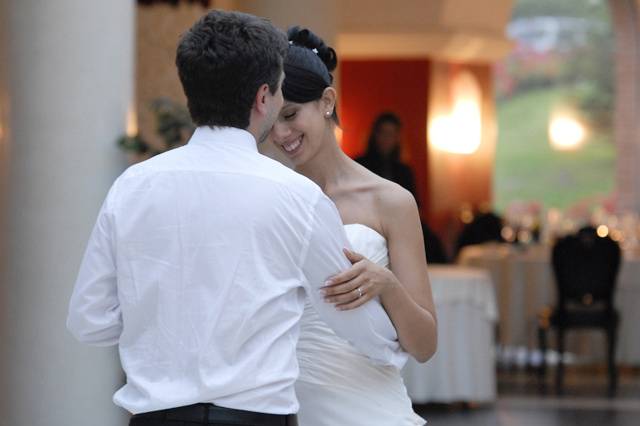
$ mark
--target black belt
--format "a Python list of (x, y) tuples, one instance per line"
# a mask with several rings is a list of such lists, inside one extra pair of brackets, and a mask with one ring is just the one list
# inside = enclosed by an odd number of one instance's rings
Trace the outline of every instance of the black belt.
[(138, 419), (170, 420), (190, 422), (195, 422), (222, 423), (226, 425), (272, 426), (298, 426), (297, 419), (295, 414), (285, 415), (280, 415), (254, 412), (234, 409), (216, 406), (208, 403), (201, 403), (193, 405), (137, 414), (132, 417), (132, 422)]

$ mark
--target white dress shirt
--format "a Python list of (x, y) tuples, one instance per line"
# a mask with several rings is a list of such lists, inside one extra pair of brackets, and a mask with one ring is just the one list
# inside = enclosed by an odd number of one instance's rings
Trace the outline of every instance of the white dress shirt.
[(223, 407), (278, 414), (296, 413), (298, 406), (293, 387), (298, 374), (296, 355), (299, 323), (307, 296), (326, 324), (376, 362), (401, 367), (407, 357), (398, 344), (395, 329), (379, 303), (374, 301), (356, 310), (340, 312), (324, 301), (319, 289), (328, 277), (350, 266), (341, 249), (349, 245), (336, 208), (313, 182), (258, 153), (254, 136), (241, 129), (198, 127), (188, 144), (131, 167), (113, 184), (101, 209), (82, 263), (70, 304), (67, 326), (78, 340), (95, 345), (119, 345), (120, 357), (128, 382), (114, 394), (114, 402), (135, 414), (208, 401)]

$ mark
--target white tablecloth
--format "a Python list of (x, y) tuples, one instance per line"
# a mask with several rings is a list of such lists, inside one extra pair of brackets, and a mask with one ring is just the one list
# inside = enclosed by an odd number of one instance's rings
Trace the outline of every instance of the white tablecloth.
[(438, 349), (433, 358), (423, 365), (412, 359), (409, 360), (402, 373), (409, 395), (414, 403), (470, 401), (477, 402), (487, 402), (495, 400), (496, 394), (494, 337), (494, 324), (497, 319), (497, 309), (493, 287), (490, 275), (481, 269), (453, 266), (429, 265), (429, 273), (438, 319)]
[[(460, 253), (459, 264), (484, 268), (491, 273), (496, 290), (500, 315), (499, 330), (499, 342), (506, 346), (524, 346), (532, 349), (537, 347), (537, 313), (545, 306), (555, 305), (556, 297), (555, 283), (550, 262), (550, 247), (538, 245), (524, 249), (504, 244), (487, 244), (465, 247)], [(625, 252), (618, 279), (614, 304), (621, 314), (621, 322), (618, 335), (617, 358), (620, 363), (631, 365), (640, 365), (640, 332), (636, 325), (640, 323), (640, 309), (637, 308), (640, 303), (640, 255)], [(568, 333), (567, 349), (575, 353), (586, 361), (602, 361), (604, 357), (605, 339), (604, 334), (596, 331), (576, 331)]]

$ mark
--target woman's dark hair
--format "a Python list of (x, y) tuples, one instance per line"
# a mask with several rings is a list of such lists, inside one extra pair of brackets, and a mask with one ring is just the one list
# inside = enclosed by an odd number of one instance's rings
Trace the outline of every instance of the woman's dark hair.
[[(399, 131), (402, 126), (402, 123), (399, 117), (395, 114), (391, 112), (383, 112), (377, 116), (372, 125), (368, 141), (367, 150), (365, 155), (371, 157), (381, 157), (377, 143), (377, 136), (383, 124), (393, 124)], [(398, 144), (393, 149), (389, 155), (395, 160), (399, 160), (400, 156), (400, 145)]]
[[(337, 65), (337, 56), (335, 50), (325, 44), (323, 40), (308, 29), (295, 26), (288, 30), (287, 35), (289, 42), (289, 48), (284, 63), (285, 79), (283, 85), (283, 95), (286, 100), (297, 103), (306, 103), (320, 99), (327, 87), (331, 86), (333, 79), (332, 73)], [(338, 119), (335, 107), (332, 117), (337, 124)]]
[(277, 92), (283, 66), (283, 59), (287, 51), (287, 41), (284, 33), (276, 28), (267, 20), (243, 13), (212, 10), (199, 20), (183, 35), (177, 48), (176, 63), (179, 75), (188, 103), (189, 112), (195, 125), (227, 126), (245, 129), (249, 126), (251, 108), (258, 90), (263, 84), (267, 84), (272, 95)]

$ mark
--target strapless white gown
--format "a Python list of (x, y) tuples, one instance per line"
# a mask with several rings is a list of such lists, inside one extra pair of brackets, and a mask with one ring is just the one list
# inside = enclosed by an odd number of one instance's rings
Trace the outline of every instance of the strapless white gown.
[[(319, 317), (311, 305), (307, 302), (301, 322), (300, 337), (297, 349), (300, 372), (299, 378), (295, 386), (300, 405), (298, 416), (300, 426), (410, 426), (425, 425), (425, 421), (413, 412), (411, 403), (399, 371), (396, 367), (375, 365), (367, 358), (359, 353), (346, 341), (335, 334)], [(386, 267), (389, 263), (386, 239), (372, 228), (358, 224), (345, 225), (347, 236), (355, 251), (365, 256), (371, 261)]]

